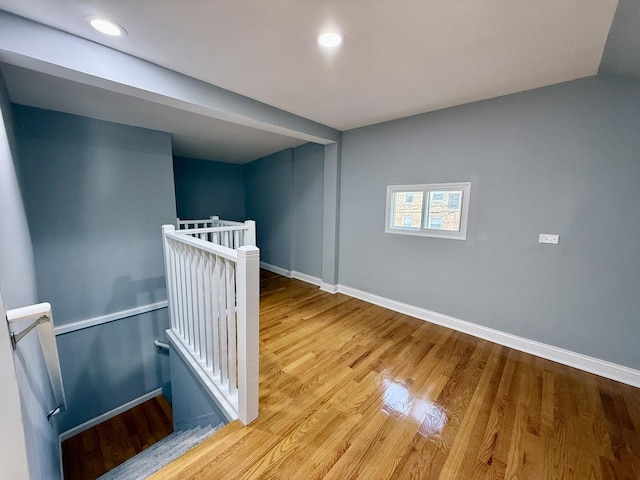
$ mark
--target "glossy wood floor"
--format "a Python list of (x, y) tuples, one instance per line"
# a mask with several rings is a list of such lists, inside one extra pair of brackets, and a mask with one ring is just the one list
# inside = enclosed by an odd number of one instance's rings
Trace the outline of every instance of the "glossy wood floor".
[(173, 420), (170, 406), (163, 396), (158, 396), (119, 415), (97, 425), (63, 442), (62, 448), (64, 475), (65, 480), (93, 480), (160, 440), (172, 433), (173, 429)]
[(150, 478), (157, 480), (176, 479), (510, 479), (612, 479), (635, 480), (640, 479), (640, 390), (380, 308), (342, 295), (329, 295), (305, 283), (265, 273), (262, 280), (260, 418), (247, 428), (236, 421)]

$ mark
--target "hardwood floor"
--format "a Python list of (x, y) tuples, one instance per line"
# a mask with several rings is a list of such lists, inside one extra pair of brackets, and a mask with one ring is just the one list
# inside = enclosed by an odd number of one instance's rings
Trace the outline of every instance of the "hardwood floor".
[(170, 406), (163, 396), (158, 396), (119, 415), (97, 425), (63, 442), (62, 449), (64, 476), (65, 480), (93, 480), (170, 434), (173, 430), (173, 420)]
[[(342, 295), (329, 295), (308, 284), (263, 272), (261, 308), (261, 391), (259, 419), (247, 427), (236, 421), (150, 478), (157, 480), (182, 479), (479, 479), (603, 479), (640, 480), (640, 390), (380, 308)], [(172, 432), (170, 407), (159, 397), (64, 442), (63, 455), (66, 480), (93, 479)]]
[(498, 479), (640, 479), (640, 390), (343, 296), (326, 294), (311, 285), (264, 272), (262, 279), (260, 354), (260, 417), (247, 428), (236, 421), (150, 478), (157, 480), (178, 479)]

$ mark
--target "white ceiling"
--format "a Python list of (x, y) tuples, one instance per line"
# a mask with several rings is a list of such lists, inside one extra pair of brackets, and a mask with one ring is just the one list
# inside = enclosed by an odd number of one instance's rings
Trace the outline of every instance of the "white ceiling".
[[(320, 123), (343, 130), (512, 93), (597, 74), (618, 0), (339, 0), (335, 1), (309, 0), (139, 0), (133, 1), (83, 0), (0, 0), (0, 9), (43, 23)], [(302, 143), (298, 140), (210, 119), (111, 93), (77, 89), (72, 82), (6, 66), (2, 68), (13, 101), (173, 132), (176, 154), (229, 161), (244, 162), (266, 153)], [(103, 15), (125, 26), (128, 36), (117, 39), (106, 38), (93, 31), (83, 19), (89, 15)], [(347, 40), (342, 49), (329, 56), (314, 43), (315, 34), (327, 26), (345, 33)], [(125, 116), (119, 104), (130, 105)]]

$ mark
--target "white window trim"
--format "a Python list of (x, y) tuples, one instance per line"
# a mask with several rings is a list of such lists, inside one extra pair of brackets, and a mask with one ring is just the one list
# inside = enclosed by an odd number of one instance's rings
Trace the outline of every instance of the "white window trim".
[[(385, 233), (431, 237), (460, 240), (466, 240), (471, 184), (470, 182), (459, 182), (455, 183), (422, 184), (418, 185), (387, 185), (386, 202), (385, 225)], [(423, 227), (424, 219), (426, 199), (429, 191), (462, 191), (461, 207), (460, 231), (455, 231), (431, 229)], [(423, 204), (420, 230), (395, 227), (391, 228), (391, 201), (394, 192), (398, 192), (402, 193), (412, 191), (421, 191), (425, 192), (423, 196)]]

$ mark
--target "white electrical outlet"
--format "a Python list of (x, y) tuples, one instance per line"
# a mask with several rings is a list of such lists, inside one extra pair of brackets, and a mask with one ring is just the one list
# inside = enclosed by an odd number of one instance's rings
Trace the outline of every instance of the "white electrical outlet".
[(552, 244), (557, 245), (559, 242), (559, 235), (557, 234), (540, 234), (539, 237), (539, 243), (544, 244)]

